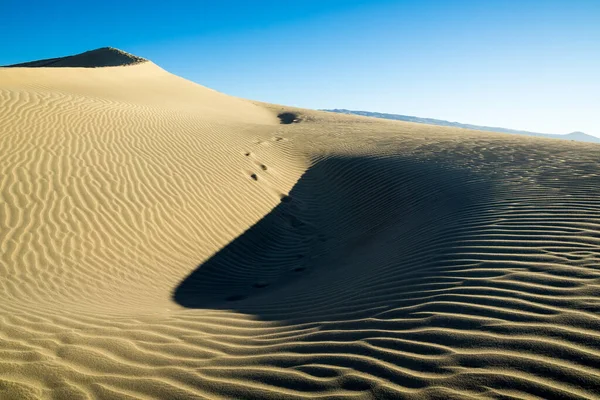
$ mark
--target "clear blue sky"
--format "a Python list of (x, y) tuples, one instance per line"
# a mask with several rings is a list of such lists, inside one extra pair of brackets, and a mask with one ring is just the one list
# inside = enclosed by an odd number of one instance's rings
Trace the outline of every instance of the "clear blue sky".
[(343, 108), (404, 114), (470, 123), (553, 133), (565, 133), (578, 130), (600, 137), (600, 0), (466, 0), (428, 1), (352, 0), (252, 1), (216, 0), (78, 1), (0, 0), (0, 65), (71, 54), (103, 46), (113, 46), (150, 59), (169, 71), (228, 94), (270, 102), (312, 108)]

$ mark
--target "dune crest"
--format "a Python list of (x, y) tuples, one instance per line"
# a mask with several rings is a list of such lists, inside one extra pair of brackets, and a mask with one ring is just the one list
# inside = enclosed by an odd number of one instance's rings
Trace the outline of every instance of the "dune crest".
[[(30, 63), (27, 68), (0, 68), (0, 325), (0, 398), (137, 399), (188, 398), (278, 399), (339, 398), (594, 398), (600, 391), (600, 174), (597, 159), (599, 146), (341, 115), (247, 101), (227, 96), (170, 74), (151, 62), (108, 48), (98, 53)], [(124, 68), (68, 68), (76, 66), (110, 66), (125, 57)]]
[(3, 67), (18, 68), (75, 68), (89, 68), (108, 67), (132, 65), (148, 61), (146, 59), (136, 56), (115, 48), (109, 47), (104, 47), (70, 56), (39, 60), (9, 65)]

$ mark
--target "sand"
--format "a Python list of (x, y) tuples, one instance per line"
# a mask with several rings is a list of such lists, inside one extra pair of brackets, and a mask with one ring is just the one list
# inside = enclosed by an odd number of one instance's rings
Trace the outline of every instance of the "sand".
[(327, 113), (247, 101), (221, 94), (168, 73), (152, 63), (112, 49), (101, 49), (89, 55), (0, 69), (0, 399), (330, 399), (597, 398), (600, 388), (600, 145), (498, 134)]

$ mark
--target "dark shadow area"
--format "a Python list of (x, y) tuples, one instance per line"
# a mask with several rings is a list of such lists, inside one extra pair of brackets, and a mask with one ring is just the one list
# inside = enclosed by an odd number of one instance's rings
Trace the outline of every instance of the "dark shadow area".
[[(597, 359), (586, 350), (591, 344), (589, 336), (575, 330), (594, 328), (592, 314), (597, 309), (587, 304), (574, 305), (571, 291), (566, 292), (563, 281), (546, 262), (566, 263), (540, 246), (544, 238), (531, 241), (530, 224), (553, 229), (566, 221), (563, 214), (555, 215), (555, 225), (550, 213), (534, 214), (541, 204), (535, 201), (536, 187), (505, 185), (506, 177), (493, 178), (498, 162), (476, 164), (477, 168), (453, 168), (466, 156), (450, 146), (442, 146), (449, 154), (434, 153), (428, 161), (399, 157), (331, 157), (317, 163), (302, 176), (286, 199), (261, 220), (192, 272), (173, 292), (174, 301), (185, 307), (204, 309), (226, 309), (244, 314), (242, 322), (232, 330), (234, 344), (253, 349), (252, 357), (216, 357), (210, 366), (227, 368), (228, 379), (243, 379), (305, 392), (320, 390), (316, 380), (310, 378), (338, 371), (333, 386), (362, 393), (361, 398), (405, 398), (406, 391), (388, 391), (394, 385), (401, 388), (433, 390), (456, 387), (482, 394), (486, 387), (519, 389), (540, 398), (554, 398), (556, 385), (584, 388), (595, 394), (600, 383), (581, 376), (581, 370), (563, 367), (566, 363), (596, 369)], [(310, 375), (287, 377), (272, 372), (255, 374), (257, 364), (279, 371), (300, 370)], [(521, 373), (555, 383), (554, 388), (541, 384), (523, 384)], [(564, 318), (567, 308), (569, 329), (538, 330)], [(257, 329), (252, 320), (274, 322), (265, 330)], [(551, 362), (540, 359), (539, 354), (555, 354)], [(572, 280), (573, 269), (558, 269)], [(436, 398), (449, 398), (441, 392)], [(248, 398), (237, 393), (233, 398)]]
[(285, 112), (283, 113), (278, 114), (278, 118), (280, 119), (280, 123), (283, 124), (289, 124), (301, 122), (300, 121), (298, 114), (290, 112)]
[(461, 213), (474, 204), (491, 196), (492, 190), (488, 183), (467, 171), (454, 169), (446, 165), (415, 161), (398, 157), (332, 157), (319, 162), (304, 174), (288, 195), (282, 196), (280, 204), (261, 220), (201, 265), (174, 290), (173, 297), (178, 304), (191, 308), (232, 309), (268, 320), (301, 320), (305, 321), (334, 320), (351, 313), (354, 317), (371, 315), (378, 309), (420, 302), (404, 293), (425, 282), (434, 285), (452, 284), (451, 279), (440, 278), (439, 262), (446, 259), (447, 250), (436, 248), (448, 231), (461, 227)]

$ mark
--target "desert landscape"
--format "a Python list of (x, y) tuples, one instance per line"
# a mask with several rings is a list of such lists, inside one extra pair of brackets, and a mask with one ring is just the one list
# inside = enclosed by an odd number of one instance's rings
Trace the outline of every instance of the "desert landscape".
[(152, 62), (110, 47), (81, 54), (0, 68), (0, 399), (593, 399), (600, 394), (600, 145), (386, 120), (275, 105), (231, 97), (171, 74)]

